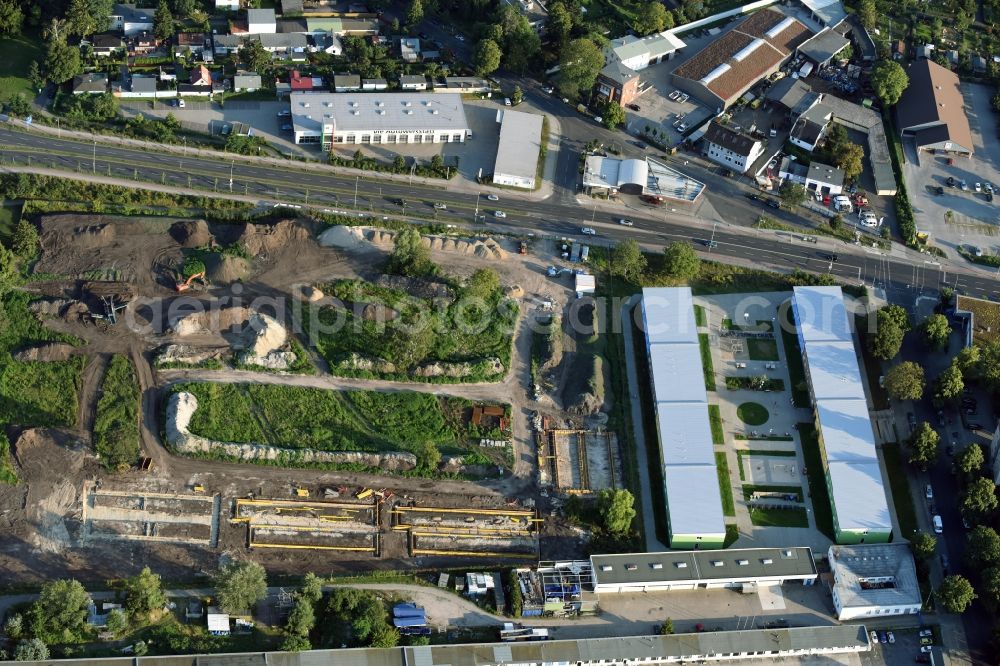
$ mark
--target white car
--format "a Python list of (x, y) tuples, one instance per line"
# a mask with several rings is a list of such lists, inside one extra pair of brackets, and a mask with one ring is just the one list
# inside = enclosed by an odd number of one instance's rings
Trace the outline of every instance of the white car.
[(504, 105), (507, 106), (511, 106), (512, 104), (511, 100), (508, 98), (504, 98)]
[(920, 648), (920, 652), (923, 653), (930, 653), (934, 650), (932, 646), (921, 646)]
[(689, 95), (685, 93), (681, 94), (677, 101), (681, 103), (688, 101), (689, 97)]
[(500, 210), (496, 210), (495, 212), (494, 210), (494, 216), (497, 218), (506, 218), (506, 214), (505, 212)]
[(974, 191), (978, 193), (982, 192), (982, 185), (979, 181), (974, 184)]
[(185, 102), (183, 99), (179, 99), (177, 105), (180, 108), (185, 108)]
[(434, 208), (438, 210), (446, 210), (448, 206), (444, 203), (438, 202), (434, 204)]
[(928, 483), (925, 488), (925, 498), (928, 500), (932, 500), (934, 496), (932, 486)]
[(489, 194), (486, 198), (490, 201), (498, 201), (499, 199), (498, 195), (494, 194)]
[(542, 88), (542, 91), (547, 94), (553, 94), (554, 90), (555, 89), (549, 86), (546, 86)]
[(581, 233), (585, 235), (587, 235), (596, 236), (597, 232), (593, 228), (585, 227), (581, 229)]
[(922, 629), (919, 633), (919, 637), (932, 637), (934, 632), (930, 629)]
[(685, 131), (688, 127), (688, 125), (687, 124), (682, 122), (677, 128), (678, 131), (681, 132)]
[(594, 119), (597, 123), (602, 123), (603, 121), (603, 120), (602, 116), (595, 116)]
[(618, 222), (620, 225), (630, 227), (634, 226), (633, 220), (625, 218), (621, 218)]

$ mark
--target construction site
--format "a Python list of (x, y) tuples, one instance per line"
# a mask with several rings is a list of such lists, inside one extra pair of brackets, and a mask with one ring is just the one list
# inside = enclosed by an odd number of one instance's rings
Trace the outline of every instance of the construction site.
[(539, 483), (542, 487), (551, 488), (560, 493), (585, 496), (596, 494), (603, 490), (623, 487), (622, 480), (621, 458), (616, 433), (604, 430), (553, 429), (536, 430), (536, 444), (538, 452)]
[(217, 496), (147, 492), (133, 492), (93, 488), (85, 484), (82, 518), (85, 539), (122, 539), (142, 541), (162, 541), (205, 546), (213, 548), (218, 545), (220, 500)]
[(379, 556), (379, 512), (381, 503), (373, 498), (365, 502), (273, 500), (269, 499), (235, 499), (232, 524), (245, 524), (247, 528), (247, 548), (252, 549), (267, 548), (339, 551)]
[(414, 556), (434, 555), (451, 556), (538, 558), (538, 524), (542, 522), (536, 510), (522, 509), (476, 509), (397, 505), (390, 512), (392, 530), (405, 533), (409, 555)]

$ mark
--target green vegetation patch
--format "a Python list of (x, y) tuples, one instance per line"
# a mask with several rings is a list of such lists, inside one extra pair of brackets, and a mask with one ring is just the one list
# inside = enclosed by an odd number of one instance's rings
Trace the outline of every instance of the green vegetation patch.
[(808, 408), (810, 404), (810, 398), (806, 382), (804, 366), (802, 355), (794, 325), (791, 306), (786, 309), (787, 320), (780, 327), (782, 340), (792, 388), (792, 398), (794, 406)]
[(6, 100), (11, 94), (23, 94), (26, 99), (32, 99), (35, 93), (27, 76), (31, 61), (45, 62), (45, 55), (40, 37), (36, 34), (26, 33), (16, 37), (6, 36), (0, 40), (0, 100)]
[(699, 343), (704, 375), (706, 390), (711, 391), (715, 391), (715, 376), (710, 344), (709, 335), (702, 332), (699, 336)]
[(733, 524), (726, 524), (726, 531), (723, 548), (728, 548), (739, 539), (740, 535), (738, 526)]
[(753, 402), (747, 402), (740, 404), (737, 408), (737, 415), (746, 425), (757, 426), (766, 423), (769, 418), (769, 412), (763, 405)]
[(724, 515), (730, 517), (735, 516), (735, 508), (727, 458), (725, 452), (716, 452), (715, 454), (718, 477)]
[(0, 243), (9, 246), (16, 224), (20, 220), (22, 207), (19, 202), (9, 201), (0, 199)]
[(17, 483), (18, 479), (11, 459), (10, 445), (5, 433), (0, 429), (0, 483), (13, 485)]
[(726, 388), (732, 390), (778, 391), (784, 391), (785, 387), (784, 380), (779, 378), (768, 378), (765, 376), (743, 376), (737, 377), (731, 376), (725, 378)]
[(776, 341), (772, 339), (754, 338), (746, 339), (747, 345), (747, 349), (750, 360), (757, 361), (777, 361), (779, 358)]
[(906, 539), (918, 530), (917, 515), (909, 485), (907, 469), (904, 464), (905, 460), (898, 443), (888, 444), (881, 447), (890, 484), (896, 516), (901, 534), (896, 536)]
[(750, 512), (751, 523), (757, 526), (791, 527), (800, 528), (804, 528), (808, 527), (808, 515), (805, 508), (790, 508), (774, 509), (752, 508)]
[(713, 442), (713, 444), (720, 445), (725, 443), (723, 423), (719, 405), (709, 405), (708, 409)]
[(696, 326), (701, 327), (707, 326), (707, 316), (706, 311), (704, 307), (700, 305), (694, 305), (694, 309), (695, 315)]
[(105, 467), (109, 469), (121, 469), (128, 468), (136, 462), (140, 454), (139, 439), (139, 409), (140, 393), (137, 378), (130, 360), (123, 356), (117, 355), (112, 358), (105, 375), (100, 398), (97, 404), (93, 438), (95, 449)]
[(797, 428), (801, 438), (803, 456), (806, 467), (811, 501), (817, 529), (831, 539), (835, 540), (831, 502), (826, 482), (826, 472), (820, 447), (818, 434), (813, 423), (800, 423)]

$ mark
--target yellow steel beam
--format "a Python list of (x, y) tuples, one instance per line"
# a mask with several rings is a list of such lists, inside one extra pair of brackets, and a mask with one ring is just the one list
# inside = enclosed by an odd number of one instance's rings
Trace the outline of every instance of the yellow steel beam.
[(489, 515), (516, 516), (520, 517), (525, 516), (531, 516), (535, 513), (530, 510), (502, 509), (473, 509), (451, 508), (417, 507), (397, 507), (394, 511), (403, 512), (430, 513), (462, 513), (472, 515)]
[(460, 551), (450, 550), (426, 549), (414, 548), (410, 550), (412, 555), (466, 556), (475, 557), (500, 557), (522, 559), (535, 559), (537, 555), (531, 554), (492, 552)]
[(526, 533), (518, 534), (517, 533), (500, 535), (476, 534), (445, 532), (435, 532), (431, 531), (413, 530), (413, 536), (425, 536), (448, 537), (472, 539), (492, 539), (497, 540), (505, 538), (532, 538), (532, 535)]
[(267, 544), (255, 542), (251, 542), (250, 547), (255, 548), (295, 549), (326, 550), (334, 551), (367, 552), (376, 553), (375, 548), (371, 546), (359, 547), (335, 546), (320, 546), (308, 545), (286, 544)]

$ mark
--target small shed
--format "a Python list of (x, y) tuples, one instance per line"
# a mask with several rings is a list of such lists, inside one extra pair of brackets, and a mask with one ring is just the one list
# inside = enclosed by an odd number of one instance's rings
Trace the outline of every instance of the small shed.
[(211, 635), (222, 636), (226, 636), (230, 635), (230, 622), (229, 615), (221, 612), (217, 607), (209, 607), (207, 614), (207, 627), (208, 631)]
[(596, 277), (593, 275), (579, 273), (575, 275), (575, 290), (578, 298), (583, 296), (586, 294), (593, 294), (596, 289)]

